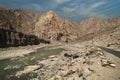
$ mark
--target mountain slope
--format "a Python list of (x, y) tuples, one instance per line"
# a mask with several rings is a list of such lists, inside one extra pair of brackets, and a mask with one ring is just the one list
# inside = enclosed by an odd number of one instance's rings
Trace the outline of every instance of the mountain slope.
[(67, 20), (65, 20), (61, 18), (53, 11), (43, 12), (45, 13), (38, 12), (34, 12), (26, 10), (16, 9), (3, 9), (5, 10), (0, 10), (0, 29), (11, 30), (24, 33), (24, 34), (29, 35), (34, 35), (40, 39), (44, 39), (49, 40), (54, 42), (55, 41), (59, 41), (66, 42), (73, 41), (77, 38), (79, 33), (78, 29), (74, 26), (74, 24)]
[(99, 36), (99, 37), (104, 34), (109, 34), (116, 28), (120, 25), (120, 17), (116, 18), (106, 19), (102, 19), (94, 17), (87, 19), (83, 21), (78, 24), (79, 26), (81, 35), (80, 36), (80, 40), (83, 41), (93, 39), (95, 37)]

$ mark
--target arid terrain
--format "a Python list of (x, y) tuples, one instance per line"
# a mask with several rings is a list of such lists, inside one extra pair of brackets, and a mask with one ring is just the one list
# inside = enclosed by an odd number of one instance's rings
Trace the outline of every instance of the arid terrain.
[(94, 17), (84, 20), (80, 22), (74, 22), (61, 18), (58, 14), (53, 11), (43, 12), (35, 12), (27, 10), (17, 9), (1, 9), (0, 12), (0, 73), (0, 80), (120, 80), (120, 17), (113, 18), (109, 19), (103, 19)]

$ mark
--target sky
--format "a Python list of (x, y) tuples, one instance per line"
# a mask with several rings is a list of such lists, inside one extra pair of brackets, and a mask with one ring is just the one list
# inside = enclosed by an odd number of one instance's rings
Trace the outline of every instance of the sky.
[(66, 18), (72, 20), (78, 21), (83, 20), (90, 17), (94, 17), (107, 18), (116, 17), (120, 16), (120, 0), (0, 0), (0, 6), (6, 6), (10, 8), (18, 8), (27, 9), (35, 11), (43, 12), (44, 11), (54, 10), (59, 15), (64, 18)]

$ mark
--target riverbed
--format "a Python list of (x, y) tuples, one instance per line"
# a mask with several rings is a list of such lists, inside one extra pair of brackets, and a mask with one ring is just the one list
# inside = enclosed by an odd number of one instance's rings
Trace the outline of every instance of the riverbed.
[(63, 51), (64, 49), (58, 46), (45, 46), (47, 47), (42, 47), (37, 49), (33, 51), (32, 52), (31, 50), (29, 54), (25, 54), (21, 56), (13, 57), (9, 58), (11, 57), (4, 59), (0, 60), (0, 79), (5, 80), (9, 79), (10, 74), (11, 75), (15, 75), (16, 71), (24, 69), (24, 67), (28, 66), (29, 65), (33, 65), (37, 63), (37, 61), (39, 61), (47, 58), (52, 55), (56, 55)]

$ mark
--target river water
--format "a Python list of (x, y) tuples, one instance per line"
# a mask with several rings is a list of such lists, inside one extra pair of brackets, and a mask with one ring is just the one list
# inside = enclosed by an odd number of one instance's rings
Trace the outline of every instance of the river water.
[(38, 60), (43, 60), (41, 59), (46, 58), (52, 55), (56, 55), (63, 51), (64, 49), (63, 48), (59, 48), (58, 46), (58, 48), (52, 47), (43, 47), (41, 48), (36, 50), (36, 52), (33, 52), (22, 57), (11, 58), (3, 60), (0, 60), (0, 80), (9, 80), (7, 79), (12, 80), (17, 80), (14, 78), (12, 79), (8, 78), (12, 75), (15, 75), (16, 73), (16, 71), (24, 69), (25, 66), (36, 64)]

